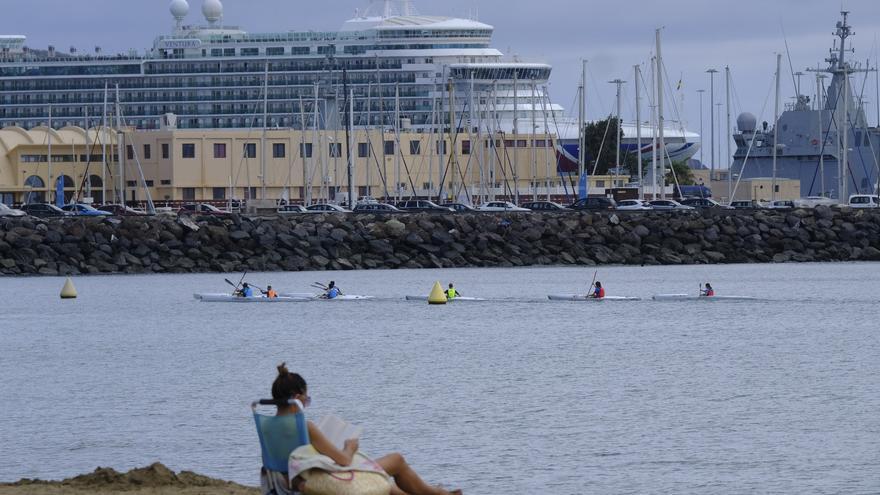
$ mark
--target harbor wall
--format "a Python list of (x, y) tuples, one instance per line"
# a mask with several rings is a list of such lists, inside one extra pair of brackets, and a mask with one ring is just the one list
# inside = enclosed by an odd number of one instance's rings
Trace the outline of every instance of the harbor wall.
[(738, 211), (710, 210), (690, 212), (569, 212), (553, 214), (408, 214), (388, 216), (362, 215), (301, 215), (285, 217), (204, 217), (197, 219), (165, 217), (134, 217), (99, 219), (77, 218), (42, 220), (29, 217), (0, 219), (0, 275), (51, 275), (117, 273), (163, 273), (328, 270), (394, 268), (505, 267), (532, 265), (631, 265), (880, 260), (880, 211), (819, 209)]

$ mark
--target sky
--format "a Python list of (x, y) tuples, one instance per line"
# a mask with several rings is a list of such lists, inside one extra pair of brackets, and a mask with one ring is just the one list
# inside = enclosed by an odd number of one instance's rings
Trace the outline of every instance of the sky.
[[(710, 87), (707, 69), (715, 68), (715, 103), (725, 103), (724, 66), (731, 67), (731, 121), (746, 110), (767, 121), (773, 121), (775, 54), (783, 54), (781, 97), (783, 105), (794, 100), (793, 73), (825, 62), (841, 8), (851, 11), (850, 22), (856, 34), (851, 39), (857, 61), (875, 60), (880, 29), (880, 0), (687, 0), (603, 2), (584, 0), (547, 0), (527, 2), (519, 0), (414, 0), (413, 5), (420, 14), (476, 18), (495, 27), (493, 45), (509, 56), (525, 61), (549, 62), (554, 68), (549, 87), (551, 99), (573, 113), (582, 60), (588, 60), (587, 101), (589, 119), (603, 118), (615, 110), (615, 86), (607, 82), (619, 78), (627, 81), (622, 90), (622, 119), (635, 119), (634, 65), (642, 64), (648, 81), (647, 65), (654, 51), (655, 30), (662, 27), (662, 52), (675, 103), (667, 102), (666, 119), (683, 120), (689, 130), (700, 132), (700, 92), (703, 88), (703, 132), (708, 150), (710, 121)], [(42, 49), (51, 44), (63, 52), (73, 45), (80, 51), (91, 51), (99, 45), (106, 54), (150, 47), (155, 36), (170, 32), (173, 24), (166, 0), (1, 0), (0, 34), (26, 34), (29, 46)], [(336, 30), (359, 9), (369, 6), (369, 0), (224, 0), (224, 23), (252, 32), (302, 30)], [(875, 77), (872, 73), (864, 89), (870, 124), (877, 124)], [(190, 0), (189, 24), (202, 23), (201, 0)], [(815, 77), (808, 73), (801, 78), (802, 93), (812, 96), (815, 91)], [(722, 140), (726, 110), (716, 106), (718, 142)], [(649, 112), (643, 97), (643, 116)], [(861, 88), (862, 76), (853, 83)]]

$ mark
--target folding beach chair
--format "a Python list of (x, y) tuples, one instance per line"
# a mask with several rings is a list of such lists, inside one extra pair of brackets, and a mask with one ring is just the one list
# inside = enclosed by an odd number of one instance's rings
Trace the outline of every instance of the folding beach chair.
[(263, 491), (265, 495), (284, 495), (296, 493), (290, 486), (290, 481), (288, 475), (288, 460), (291, 452), (299, 447), (310, 443), (303, 405), (298, 399), (291, 399), (288, 404), (296, 406), (297, 410), (295, 414), (280, 416), (271, 416), (259, 414), (256, 409), (260, 405), (277, 405), (276, 401), (270, 399), (253, 402), (251, 406), (254, 417), (261, 448), (262, 459)]

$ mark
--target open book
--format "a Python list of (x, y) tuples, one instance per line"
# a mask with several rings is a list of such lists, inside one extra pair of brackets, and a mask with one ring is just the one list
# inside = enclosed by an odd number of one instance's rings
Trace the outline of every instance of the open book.
[(317, 424), (317, 426), (330, 442), (334, 444), (338, 449), (343, 450), (345, 440), (352, 439), (359, 439), (363, 429), (346, 422), (340, 418), (334, 415), (330, 415), (322, 418)]

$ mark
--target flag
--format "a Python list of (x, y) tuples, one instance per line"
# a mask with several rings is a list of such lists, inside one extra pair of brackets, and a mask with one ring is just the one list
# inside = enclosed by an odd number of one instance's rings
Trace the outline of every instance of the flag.
[(59, 208), (64, 206), (64, 180), (63, 176), (59, 176), (56, 181), (56, 204)]
[(682, 87), (683, 83), (683, 80), (680, 78), (677, 84), (676, 91), (680, 91)]

